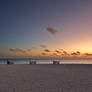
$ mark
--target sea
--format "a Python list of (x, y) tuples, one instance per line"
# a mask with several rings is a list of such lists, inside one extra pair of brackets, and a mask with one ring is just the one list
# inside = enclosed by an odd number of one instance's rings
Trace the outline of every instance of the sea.
[[(56, 60), (61, 62), (59, 63), (61, 64), (92, 64), (92, 59), (81, 59), (79, 60)], [(31, 60), (27, 59), (11, 59), (10, 61), (15, 63), (13, 64), (29, 64)], [(37, 64), (53, 64), (53, 60), (35, 60)], [(7, 64), (7, 59), (0, 59), (0, 64)], [(33, 59), (33, 61), (34, 61), (34, 60)]]

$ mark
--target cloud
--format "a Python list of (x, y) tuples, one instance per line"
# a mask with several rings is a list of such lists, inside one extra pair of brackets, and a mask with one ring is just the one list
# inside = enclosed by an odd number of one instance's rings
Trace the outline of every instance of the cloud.
[(49, 28), (48, 26), (47, 31), (53, 35), (54, 35), (59, 31), (50, 27)]
[(92, 56), (92, 54), (87, 53), (83, 54), (87, 56)]
[(57, 53), (53, 53), (54, 56), (57, 56)]
[(46, 48), (48, 46), (44, 45), (40, 45), (41, 48)]
[(65, 55), (69, 54), (65, 51), (63, 51), (63, 54)]
[(68, 52), (62, 49), (59, 49), (62, 51), (63, 55), (69, 55)]
[(28, 52), (32, 51), (30, 50), (32, 49), (27, 49)]
[(63, 51), (65, 50), (61, 49), (59, 50)]
[(75, 52), (71, 53), (71, 55), (78, 55), (76, 54), (78, 53)]
[(18, 48), (10, 48), (9, 51), (14, 52), (18, 52), (25, 53), (26, 51), (22, 49)]
[(43, 53), (40, 54), (45, 55), (47, 54), (43, 52)]
[(76, 52), (71, 53), (71, 55), (80, 55), (80, 52), (78, 51)]
[(75, 52), (79, 55), (80, 55), (80, 52), (79, 51)]
[(32, 49), (36, 49), (36, 47), (32, 47)]
[(55, 50), (56, 53), (62, 53), (58, 50)]
[(43, 50), (46, 52), (50, 52), (50, 50), (48, 49)]

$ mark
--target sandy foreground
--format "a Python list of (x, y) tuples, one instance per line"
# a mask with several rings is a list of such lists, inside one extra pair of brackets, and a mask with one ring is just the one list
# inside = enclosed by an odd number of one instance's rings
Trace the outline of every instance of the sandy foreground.
[(0, 65), (0, 92), (92, 92), (92, 65)]

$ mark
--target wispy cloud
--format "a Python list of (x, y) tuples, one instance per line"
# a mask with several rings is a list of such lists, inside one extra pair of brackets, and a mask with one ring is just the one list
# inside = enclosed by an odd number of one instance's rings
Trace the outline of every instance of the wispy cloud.
[(43, 53), (40, 54), (45, 55), (47, 54), (43, 52)]
[(57, 53), (53, 53), (54, 56), (57, 56)]
[(50, 50), (48, 49), (44, 49), (45, 52), (50, 52)]
[(32, 49), (36, 49), (36, 47), (32, 47)]
[(24, 49), (18, 48), (10, 48), (9, 50), (10, 52), (19, 53), (27, 53), (28, 51), (28, 53), (35, 49), (35, 47), (31, 47), (33, 48)]
[(31, 52), (32, 49), (27, 49), (28, 52)]
[(53, 28), (49, 27), (48, 26), (47, 31), (53, 35), (54, 35), (59, 31)]
[(40, 45), (41, 48), (46, 48), (48, 46), (44, 45)]
[(25, 53), (26, 51), (22, 49), (18, 48), (10, 48), (9, 51), (14, 52), (18, 52)]

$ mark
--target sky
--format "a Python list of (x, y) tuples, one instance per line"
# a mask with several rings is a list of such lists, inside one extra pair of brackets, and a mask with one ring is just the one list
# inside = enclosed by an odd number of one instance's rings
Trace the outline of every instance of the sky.
[(51, 56), (56, 57), (54, 56), (61, 57), (85, 57), (85, 55), (89, 57), (92, 57), (92, 35), (91, 37), (92, 31), (92, 0), (0, 0), (0, 57), (24, 57), (39, 56), (43, 56), (43, 57), (47, 56)]

